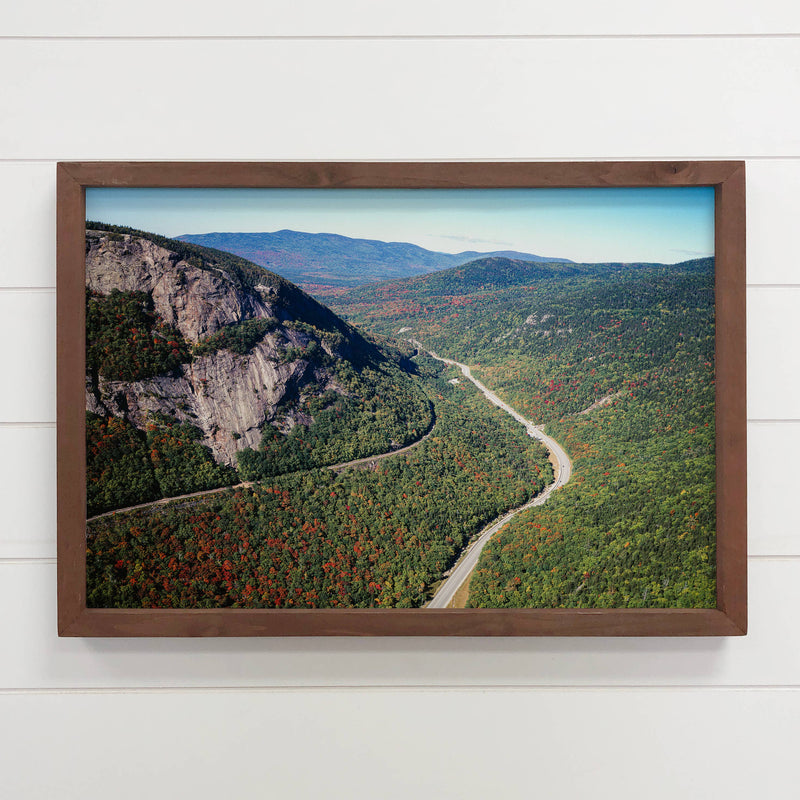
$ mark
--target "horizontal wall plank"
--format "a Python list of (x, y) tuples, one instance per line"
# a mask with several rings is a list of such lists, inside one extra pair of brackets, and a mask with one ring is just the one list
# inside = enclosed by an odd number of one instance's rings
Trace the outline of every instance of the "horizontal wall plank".
[[(0, 452), (4, 457), (0, 464), (0, 559), (18, 559), (55, 558), (56, 547), (55, 429), (51, 428), (0, 428)], [(800, 516), (795, 499), (797, 454), (800, 450), (800, 423), (768, 423), (748, 424), (748, 552), (757, 556), (800, 555)]]
[(56, 509), (55, 494), (56, 469), (55, 464), (55, 429), (51, 427), (23, 428), (0, 427), (0, 544), (0, 558), (55, 558)]
[(343, 692), (279, 693), (190, 693), (0, 696), (0, 713), (13, 724), (3, 725), (0, 741), (5, 762), (3, 783), (9, 797), (46, 800), (54, 796), (95, 800), (172, 796), (202, 798), (246, 796), (265, 786), (269, 796), (299, 798), (408, 797), (477, 798), (520, 795), (520, 787), (535, 785), (537, 796), (552, 798), (613, 797), (622, 800), (722, 797), (734, 800), (789, 797), (796, 782), (796, 753), (800, 740), (800, 693), (793, 691), (643, 691), (369, 692), (352, 690)]
[(749, 290), (747, 296), (747, 313), (748, 335), (747, 341), (748, 419), (800, 419), (800, 349), (797, 345), (800, 340), (800, 287), (779, 289), (759, 288)]
[(0, 686), (24, 689), (50, 688), (307, 686), (368, 685), (524, 685), (537, 686), (670, 685), (800, 685), (800, 629), (795, 620), (800, 601), (800, 559), (755, 559), (750, 562), (750, 623), (748, 636), (729, 638), (633, 639), (594, 638), (546, 639), (409, 638), (187, 639), (104, 639), (58, 638), (56, 634), (56, 566), (46, 563), (0, 563), (0, 626), (5, 655), (0, 661)]
[(800, 159), (777, 159), (773, 160), (751, 160), (746, 164), (747, 266), (747, 280), (749, 284), (800, 284), (800, 275), (796, 255), (796, 228), (800, 213)]
[(0, 163), (0, 287), (30, 287), (51, 286), (55, 285), (55, 164), (39, 163), (6, 163)]
[[(0, 163), (0, 287), (52, 287), (55, 283), (55, 163), (13, 162)], [(800, 194), (796, 190), (800, 182), (800, 158), (796, 159), (752, 160), (747, 164), (747, 280), (749, 284), (773, 284), (800, 283), (800, 276), (793, 258), (795, 220), (800, 218)]]
[(504, 0), (489, 4), (475, 0), (440, 0), (434, 3), (424, 0), (407, 0), (401, 5), (389, 7), (366, 0), (345, 0), (333, 4), (320, 0), (297, 0), (287, 3), (234, 0), (223, 5), (209, 0), (194, 1), (189, 15), (181, 4), (140, 0), (133, 15), (124, 4), (97, 0), (76, 0), (67, 7), (55, 0), (39, 0), (25, 4), (5, 4), (0, 15), (0, 28), (6, 36), (312, 36), (548, 35), (741, 34), (800, 32), (800, 15), (796, 5), (776, 0), (764, 0), (755, 13), (748, 0), (707, 0), (700, 4), (685, 0), (676, 0), (668, 6), (649, 7), (634, 0), (609, 0), (601, 5), (583, 0), (569, 0), (556, 4), (529, 3), (524, 0)]
[(749, 423), (748, 428), (748, 549), (751, 554), (766, 555), (800, 555), (800, 512), (797, 501), (798, 457), (800, 450), (800, 422), (794, 423)]
[(0, 51), (0, 71), (15, 77), (1, 86), (0, 152), (7, 158), (99, 159), (172, 159), (227, 158), (254, 159), (531, 158), (741, 157), (759, 155), (800, 156), (800, 134), (792, 102), (800, 77), (800, 50), (793, 39), (666, 39), (654, 40), (488, 40), (64, 41), (9, 40)]
[(0, 345), (3, 349), (3, 379), (0, 385), (0, 422), (52, 422), (55, 418), (55, 292), (0, 292)]

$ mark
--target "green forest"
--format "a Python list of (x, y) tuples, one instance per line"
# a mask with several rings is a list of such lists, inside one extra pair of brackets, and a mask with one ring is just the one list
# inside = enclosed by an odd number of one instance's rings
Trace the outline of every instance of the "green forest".
[(259, 450), (245, 449), (238, 454), (238, 470), (245, 481), (258, 480), (285, 473), (341, 463), (399, 449), (417, 440), (432, 427), (434, 419), (432, 404), (417, 381), (413, 381), (395, 365), (363, 365), (358, 371), (350, 364), (342, 361), (335, 366), (335, 373), (344, 392), (327, 391), (312, 396), (304, 405), (304, 410), (313, 417), (312, 425), (298, 424), (285, 434), (273, 425), (265, 426)]
[(191, 349), (179, 332), (169, 327), (157, 317), (153, 310), (152, 298), (144, 292), (125, 292), (114, 290), (106, 296), (86, 291), (86, 314), (87, 370), (96, 382), (98, 375), (117, 381), (136, 381), (171, 372), (182, 363), (191, 361)]
[(87, 517), (115, 509), (145, 503), (153, 500), (239, 483), (236, 470), (216, 463), (209, 448), (201, 443), (202, 432), (194, 426), (160, 414), (150, 414), (144, 432), (119, 417), (98, 415), (87, 411), (86, 419), (87, 441)]
[(415, 449), (375, 463), (374, 469), (306, 470), (274, 477), (250, 488), (237, 488), (192, 501), (145, 508), (91, 521), (87, 557), (89, 604), (98, 607), (412, 607), (421, 605), (472, 535), (501, 513), (526, 502), (553, 479), (545, 449), (502, 412), (489, 404), (470, 384), (453, 385), (432, 374), (421, 381), (435, 409), (436, 424), (430, 436)]
[[(475, 376), (564, 446), (573, 461), (572, 478), (542, 505), (520, 513), (488, 543), (470, 580), (468, 603), (470, 607), (711, 607), (715, 606), (714, 259), (702, 259), (675, 265), (531, 263), (495, 257), (412, 278), (340, 290), (325, 298), (334, 314), (292, 285), (233, 255), (128, 229), (90, 223), (111, 237), (144, 236), (201, 269), (227, 270), (243, 292), (264, 280), (278, 289), (275, 317), (243, 318), (191, 344), (158, 317), (147, 292), (86, 293), (87, 380), (98, 398), (102, 382), (135, 383), (176, 374), (223, 351), (245, 360), (269, 337), (264, 353), (277, 365), (300, 364), (306, 377), (301, 393), (289, 394), (262, 427), (259, 446), (239, 450), (236, 468), (217, 463), (198, 426), (152, 411), (139, 428), (122, 418), (87, 412), (87, 584), (91, 607), (230, 607), (420, 607), (427, 602), (470, 540), (498, 516), (527, 502), (554, 479), (545, 448), (455, 371), (426, 356), (424, 349), (470, 365)], [(111, 514), (107, 512), (213, 488), (215, 493)], [(392, 452), (416, 443), (407, 451), (357, 467), (336, 467), (353, 460)]]
[(530, 265), (520, 268), (502, 258), (469, 264), (447, 276), (440, 274), (375, 286), (333, 299), (330, 305), (354, 322), (386, 335), (410, 335), (439, 354), (471, 364), (474, 374), (526, 417), (548, 423), (545, 429), (567, 449), (573, 462), (573, 479), (541, 506), (520, 514), (487, 545), (470, 582), (469, 604), (474, 607), (715, 607), (714, 325), (713, 258), (672, 265)]

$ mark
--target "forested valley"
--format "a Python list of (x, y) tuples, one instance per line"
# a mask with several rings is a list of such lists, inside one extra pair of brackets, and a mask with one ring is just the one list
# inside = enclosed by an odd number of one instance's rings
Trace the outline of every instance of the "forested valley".
[(414, 607), (426, 603), (432, 589), (473, 534), (498, 515), (529, 500), (553, 479), (545, 449), (468, 383), (451, 384), (437, 374), (441, 368), (427, 362), (421, 382), (435, 409), (436, 424), (430, 436), (413, 450), (375, 463), (373, 468), (337, 472), (323, 468), (304, 470), (273, 477), (254, 486), (103, 517), (90, 523), (87, 562), (90, 605), (98, 607)]
[[(673, 265), (540, 263), (493, 257), (422, 276), (327, 293), (324, 299), (336, 315), (287, 282), (233, 255), (124, 228), (97, 224), (91, 244), (96, 279), (87, 290), (87, 582), (91, 607), (419, 607), (426, 603), (471, 538), (492, 520), (537, 495), (554, 477), (544, 448), (453, 370), (425, 356), (424, 349), (470, 365), (475, 376), (564, 445), (573, 461), (572, 479), (543, 505), (518, 514), (484, 549), (469, 585), (471, 607), (710, 607), (715, 605), (714, 321), (713, 258)], [(393, 452), (416, 442), (415, 448), (356, 468), (329, 469), (344, 462)], [(114, 513), (117, 509), (214, 489), (220, 492)]]
[(439, 354), (470, 364), (474, 374), (530, 419), (547, 423), (546, 430), (566, 447), (573, 461), (573, 479), (542, 506), (520, 514), (486, 546), (470, 583), (469, 603), (475, 607), (715, 607), (714, 311), (713, 258), (672, 265), (542, 265), (491, 258), (443, 273), (372, 286), (328, 300), (333, 308), (351, 321), (386, 336), (413, 337)]
[[(422, 606), (470, 538), (495, 517), (529, 500), (553, 479), (545, 449), (471, 386), (402, 340), (392, 344), (380, 335), (363, 334), (284, 280), (228, 254), (126, 228), (93, 223), (87, 238), (87, 492), (87, 584), (89, 603), (95, 607), (353, 607)], [(392, 453), (417, 442), (415, 448), (361, 468), (328, 469), (345, 462)]]

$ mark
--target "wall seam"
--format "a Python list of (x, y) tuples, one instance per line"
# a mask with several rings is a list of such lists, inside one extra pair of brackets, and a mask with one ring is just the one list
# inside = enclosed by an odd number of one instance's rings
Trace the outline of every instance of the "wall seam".
[(60, 687), (30, 688), (0, 688), (0, 696), (19, 695), (131, 695), (154, 694), (235, 694), (256, 693), (271, 694), (381, 692), (427, 692), (431, 693), (504, 691), (508, 692), (533, 691), (542, 693), (634, 692), (742, 692), (793, 692), (800, 691), (800, 685), (796, 684), (510, 684), (466, 683), (455, 684), (331, 684), (264, 686), (230, 686), (208, 685), (185, 686), (121, 687)]
[[(668, 155), (662, 154), (657, 155), (631, 156), (626, 154), (605, 156), (581, 155), (542, 157), (507, 156), (499, 155), (488, 157), (428, 158), (403, 157), (389, 158), (325, 158), (321, 160), (360, 163), (388, 162), (409, 163), (422, 162), (439, 163), (458, 162), (490, 163), (499, 161), (525, 163), (529, 162), (550, 163), (583, 161), (596, 162), (629, 161), (639, 162), (646, 161), (787, 161), (800, 160), (800, 155), (775, 154), (697, 155)], [(62, 161), (91, 161), (108, 162), (123, 161), (159, 163), (183, 163), (212, 162), (227, 163), (285, 161), (289, 163), (318, 163), (322, 157), (307, 158), (259, 157), (244, 156), (233, 158), (210, 156), (199, 158), (110, 158), (90, 158), (71, 156), (47, 157), (38, 158), (9, 156), (0, 158), (0, 164), (50, 164), (54, 166)]]
[(628, 40), (694, 40), (699, 39), (722, 40), (751, 40), (755, 39), (778, 40), (800, 38), (800, 32), (782, 32), (740, 33), (644, 33), (550, 34), (387, 34), (332, 34), (216, 35), (144, 34), (140, 35), (110, 34), (64, 34), (42, 35), (25, 34), (0, 36), (0, 41), (25, 42), (112, 42), (241, 42), (340, 42), (347, 43), (365, 41), (503, 41), (586, 41), (607, 40), (611, 41)]

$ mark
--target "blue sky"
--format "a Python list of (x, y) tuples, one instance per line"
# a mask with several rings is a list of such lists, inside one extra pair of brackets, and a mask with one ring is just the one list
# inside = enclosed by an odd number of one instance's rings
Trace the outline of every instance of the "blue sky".
[(349, 237), (409, 242), (443, 252), (514, 250), (583, 262), (604, 261), (645, 261), (671, 263), (714, 253), (714, 191), (712, 187), (663, 188), (521, 189), (438, 190), (434, 189), (361, 190), (335, 189), (189, 189), (91, 188), (86, 191), (87, 219), (128, 226), (172, 237), (188, 233), (274, 231), (287, 228), (300, 231), (338, 233)]

